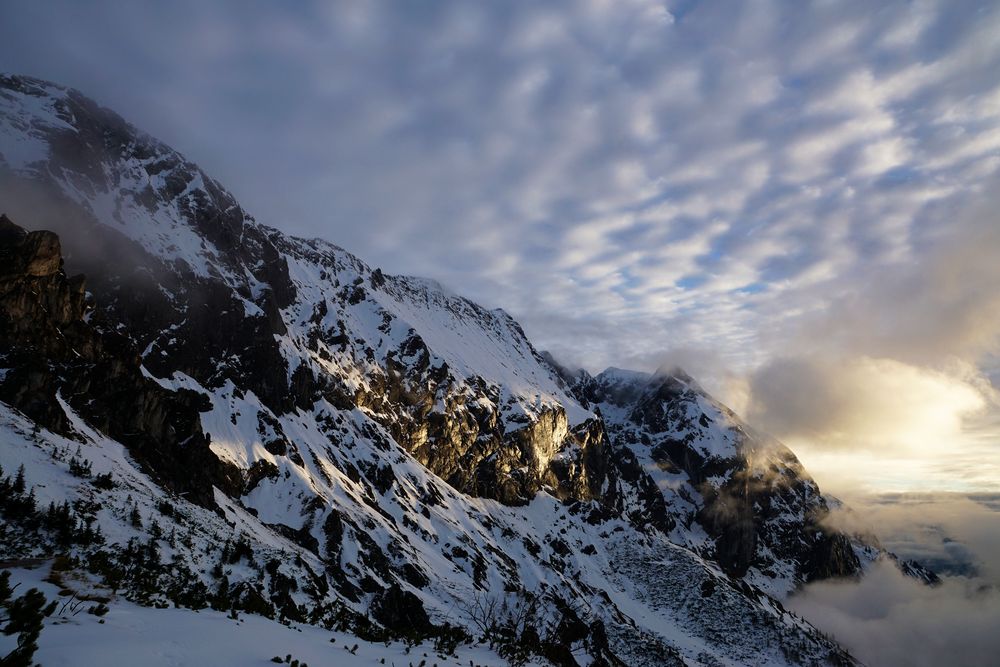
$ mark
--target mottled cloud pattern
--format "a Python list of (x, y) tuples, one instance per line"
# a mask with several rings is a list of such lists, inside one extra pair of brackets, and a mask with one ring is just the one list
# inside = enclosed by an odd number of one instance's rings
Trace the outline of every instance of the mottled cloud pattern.
[[(1000, 301), (998, 190), (1000, 170), (1000, 4), (957, 0), (784, 2), (597, 0), (575, 3), (200, 3), (18, 3), (7, 8), (0, 29), (2, 67), (75, 85), (177, 147), (227, 184), (260, 220), (298, 234), (327, 237), (392, 272), (428, 275), (490, 306), (502, 306), (522, 320), (530, 337), (566, 363), (598, 370), (607, 364), (652, 369), (665, 360), (689, 362), (691, 372), (765, 428), (792, 442), (823, 483), (823, 472), (867, 456), (866, 471), (894, 460), (939, 473), (938, 486), (984, 487), (983, 471), (957, 463), (985, 457), (988, 470), (1000, 470), (997, 448), (968, 430), (969, 419), (995, 404)], [(836, 400), (829, 412), (809, 396)]]
[[(261, 2), (83, 3), (7, 2), (0, 25), (0, 68), (74, 85), (182, 151), (225, 183), (259, 220), (300, 235), (326, 237), (391, 272), (425, 275), (521, 319), (530, 337), (565, 363), (599, 370), (608, 364), (649, 370), (679, 363), (755, 423), (789, 442), (825, 488), (846, 494), (892, 548), (960, 576), (930, 590), (881, 565), (859, 584), (813, 584), (791, 604), (873, 664), (985, 664), (996, 658), (1000, 612), (995, 555), (1000, 460), (1000, 130), (1000, 4), (959, 0), (816, 1), (600, 0), (573, 3)], [(930, 494), (869, 497), (871, 490)], [(934, 496), (942, 489), (980, 495)]]

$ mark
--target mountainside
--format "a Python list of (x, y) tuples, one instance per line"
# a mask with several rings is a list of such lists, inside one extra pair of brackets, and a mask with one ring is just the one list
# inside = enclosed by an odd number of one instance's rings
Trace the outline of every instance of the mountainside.
[(0, 220), (0, 450), (4, 522), (0, 555), (9, 560), (63, 555), (53, 576), (68, 590), (156, 605), (247, 611), (291, 623), (309, 623), (370, 639), (432, 642), (442, 656), (456, 643), (484, 642), (503, 660), (561, 664), (854, 664), (850, 656), (779, 602), (805, 580), (860, 574), (883, 551), (823, 526), (829, 503), (789, 449), (748, 427), (679, 369), (651, 374), (610, 369), (598, 375), (568, 371), (534, 349), (517, 323), (503, 311), (485, 309), (428, 280), (384, 274), (324, 240), (293, 238), (254, 221), (224, 188), (179, 154), (72, 90), (25, 77), (0, 77), (0, 209), (11, 217)]

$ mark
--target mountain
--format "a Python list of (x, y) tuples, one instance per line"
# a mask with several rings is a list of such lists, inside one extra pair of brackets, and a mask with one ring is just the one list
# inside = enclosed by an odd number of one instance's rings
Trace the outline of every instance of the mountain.
[(501, 310), (487, 310), (427, 279), (388, 275), (324, 240), (295, 238), (256, 222), (224, 188), (184, 157), (73, 90), (24, 76), (0, 76), (0, 211), (0, 359), (1, 558), (47, 569), (49, 586), (111, 604), (111, 618), (128, 604), (253, 613), (286, 624), (319, 626), (387, 649), (401, 641), (434, 648), (440, 659), (464, 660), (475, 643), (497, 664), (616, 665), (731, 664), (855, 664), (852, 656), (780, 604), (798, 585), (815, 579), (857, 575), (885, 553), (875, 544), (825, 527), (830, 504), (789, 449), (749, 427), (678, 368), (649, 374), (610, 369), (596, 376), (566, 369), (533, 347), (516, 321)]

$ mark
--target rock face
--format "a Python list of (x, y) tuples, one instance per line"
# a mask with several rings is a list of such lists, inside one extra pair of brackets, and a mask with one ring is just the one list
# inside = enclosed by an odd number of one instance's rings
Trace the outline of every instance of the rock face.
[(753, 568), (753, 580), (774, 578), (776, 565), (793, 568), (797, 580), (856, 575), (862, 566), (846, 536), (829, 532), (822, 523), (830, 511), (826, 500), (791, 451), (771, 438), (754, 431), (729, 410), (706, 394), (691, 377), (679, 369), (666, 369), (653, 375), (610, 369), (594, 378), (582, 372), (573, 381), (578, 396), (603, 414), (610, 438), (627, 446), (649, 470), (663, 492), (666, 513), (673, 516), (675, 525), (701, 524), (710, 539), (702, 542), (677, 536), (715, 559), (728, 574), (743, 578)]
[(62, 270), (62, 260), (59, 241), (55, 234), (45, 231), (27, 232), (16, 225), (5, 215), (0, 215), (0, 296), (4, 310), (3, 331), (7, 338), (25, 340), (42, 332), (33, 342), (41, 350), (50, 354), (65, 355), (70, 352), (69, 341), (59, 334), (61, 328), (75, 325), (82, 319), (84, 310), (84, 286), (82, 275), (68, 280)]
[(41, 426), (66, 435), (74, 430), (60, 402), (64, 400), (85, 415), (89, 424), (128, 445), (137, 460), (168, 489), (188, 493), (193, 501), (214, 506), (212, 486), (232, 490), (238, 489), (239, 471), (223, 464), (209, 450), (209, 442), (201, 428), (198, 409), (207, 400), (191, 392), (171, 393), (142, 375), (137, 354), (120, 335), (98, 333), (83, 319), (85, 307), (85, 282), (83, 276), (68, 278), (63, 271), (59, 238), (49, 231), (26, 232), (5, 216), (0, 216), (0, 354), (7, 369), (0, 384), (0, 399), (25, 413)]
[[(210, 538), (172, 545), (193, 570), (161, 574), (169, 591), (213, 590), (217, 604), (325, 623), (352, 613), (393, 632), (436, 633), (444, 621), (497, 638), (529, 638), (544, 658), (570, 664), (573, 646), (605, 664), (753, 663), (818, 664), (833, 658), (851, 663), (835, 645), (767, 600), (815, 578), (856, 574), (879, 550), (822, 527), (829, 505), (790, 450), (749, 428), (678, 370), (653, 375), (610, 369), (597, 376), (568, 372), (532, 346), (519, 325), (502, 310), (487, 310), (424, 279), (387, 275), (324, 240), (292, 238), (255, 222), (220, 185), (174, 151), (72, 90), (29, 78), (0, 76), (0, 206), (34, 233), (0, 219), (0, 307), (1, 401), (54, 433), (91, 443), (94, 460), (109, 460), (120, 442), (152, 482), (106, 493), (109, 526), (132, 515), (128, 504), (154, 487), (176, 494), (168, 519), (181, 531), (203, 530)], [(262, 567), (238, 581), (230, 566), (244, 560)], [(725, 634), (752, 616), (752, 627)], [(67, 278), (64, 265), (88, 278)], [(188, 507), (189, 500), (222, 516)]]
[[(18, 227), (4, 215), (0, 215), (0, 258), (4, 263), (1, 270), (4, 275), (34, 278), (53, 276), (61, 270), (62, 259), (58, 238), (54, 233), (42, 231), (29, 233)], [(56, 317), (65, 322), (78, 318), (71, 314), (58, 313)]]

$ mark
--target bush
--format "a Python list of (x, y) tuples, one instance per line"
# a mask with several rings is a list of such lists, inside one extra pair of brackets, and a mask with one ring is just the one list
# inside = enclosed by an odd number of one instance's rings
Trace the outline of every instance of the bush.
[(113, 489), (115, 485), (110, 472), (98, 474), (90, 483), (96, 488), (100, 490), (109, 490)]

